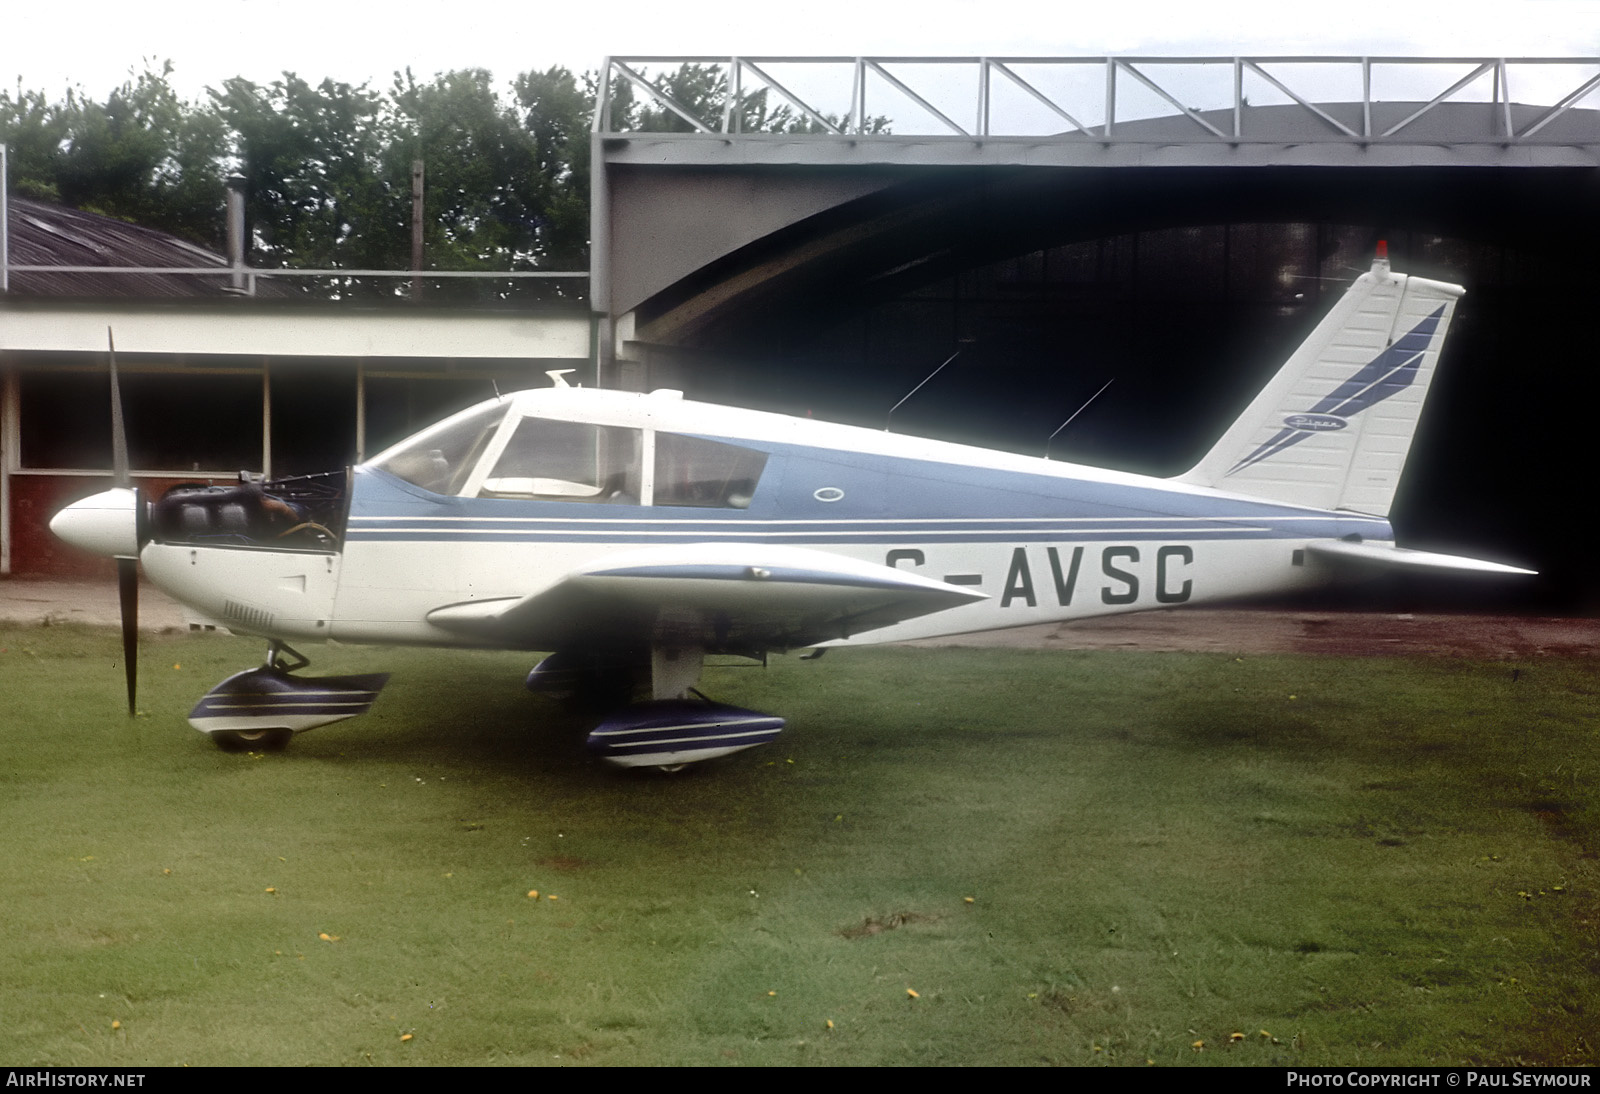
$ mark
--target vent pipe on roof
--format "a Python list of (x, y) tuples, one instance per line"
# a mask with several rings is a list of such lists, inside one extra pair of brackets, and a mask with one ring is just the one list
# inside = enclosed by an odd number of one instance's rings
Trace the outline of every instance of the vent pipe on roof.
[(232, 272), (230, 289), (236, 293), (245, 294), (248, 290), (245, 272), (246, 247), (245, 204), (247, 179), (240, 175), (231, 175), (226, 180), (226, 214), (228, 259)]
[[(424, 248), (424, 185), (425, 165), (423, 159), (415, 159), (412, 165), (411, 268), (414, 273), (420, 274), (423, 268)], [(423, 283), (420, 275), (412, 278), (411, 297), (413, 304), (422, 301)]]
[(0, 143), (0, 293), (7, 293), (9, 289), (9, 219), (8, 170), (7, 148), (4, 143)]

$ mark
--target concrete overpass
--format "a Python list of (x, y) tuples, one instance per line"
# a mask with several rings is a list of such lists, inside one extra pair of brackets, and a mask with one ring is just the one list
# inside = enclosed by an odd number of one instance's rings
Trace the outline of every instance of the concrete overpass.
[[(1142, 227), (1238, 220), (1326, 220), (1411, 226), (1467, 237), (1548, 234), (1571, 243), (1574, 225), (1592, 243), (1600, 129), (1600, 59), (1329, 57), (1139, 58), (611, 58), (594, 124), (592, 300), (601, 321), (601, 365), (687, 348), (740, 345), (752, 323), (769, 332), (831, 300), (880, 294), (956, 269), (1062, 242)], [(712, 104), (679, 102), (649, 74), (700, 64), (724, 82), (726, 95)], [(650, 131), (622, 106), (630, 96), (653, 107)]]

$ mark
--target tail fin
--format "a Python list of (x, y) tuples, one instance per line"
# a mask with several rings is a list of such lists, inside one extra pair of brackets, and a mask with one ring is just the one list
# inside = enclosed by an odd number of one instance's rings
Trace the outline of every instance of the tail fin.
[(1393, 273), (1381, 245), (1372, 269), (1361, 276), (1213, 448), (1181, 481), (1294, 504), (1387, 517), (1461, 287)]

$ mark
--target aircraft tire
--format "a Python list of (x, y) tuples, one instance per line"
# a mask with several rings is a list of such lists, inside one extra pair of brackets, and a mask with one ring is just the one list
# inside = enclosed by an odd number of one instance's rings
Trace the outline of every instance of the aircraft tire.
[(287, 746), (294, 733), (289, 729), (273, 728), (274, 729), (251, 730), (215, 731), (209, 734), (214, 744), (225, 752), (256, 752), (281, 751)]

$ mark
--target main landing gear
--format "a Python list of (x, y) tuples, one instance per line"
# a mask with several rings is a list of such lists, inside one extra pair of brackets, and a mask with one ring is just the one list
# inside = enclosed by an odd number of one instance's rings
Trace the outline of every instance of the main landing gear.
[[(529, 675), (527, 685), (531, 691), (579, 701), (606, 714), (587, 736), (587, 749), (614, 765), (677, 771), (690, 764), (727, 755), (773, 740), (786, 725), (783, 718), (711, 701), (695, 688), (704, 665), (703, 647), (659, 644), (650, 647), (649, 655), (611, 650), (560, 651), (546, 658)], [(310, 662), (287, 644), (273, 640), (262, 666), (229, 677), (208, 692), (190, 713), (189, 723), (227, 751), (270, 751), (285, 748), (294, 734), (366, 713), (389, 678), (388, 674), (335, 677), (301, 677), (294, 674)], [(641, 690), (651, 698), (630, 703)]]
[(614, 708), (586, 737), (589, 751), (620, 767), (655, 767), (666, 772), (770, 742), (786, 725), (783, 718), (710, 701), (695, 688), (702, 670), (705, 650), (699, 646), (652, 645), (647, 666), (640, 657), (601, 651), (559, 651), (542, 661), (530, 674), (526, 685), (532, 691), (564, 698), (591, 699), (615, 695), (625, 701), (638, 687), (639, 680), (647, 671), (650, 699)]
[(299, 677), (292, 674), (310, 663), (305, 657), (284, 642), (271, 640), (264, 665), (233, 675), (209, 691), (190, 712), (189, 721), (194, 728), (209, 735), (214, 743), (226, 751), (272, 751), (284, 748), (294, 734), (366, 713), (389, 678), (389, 674), (330, 677)]

